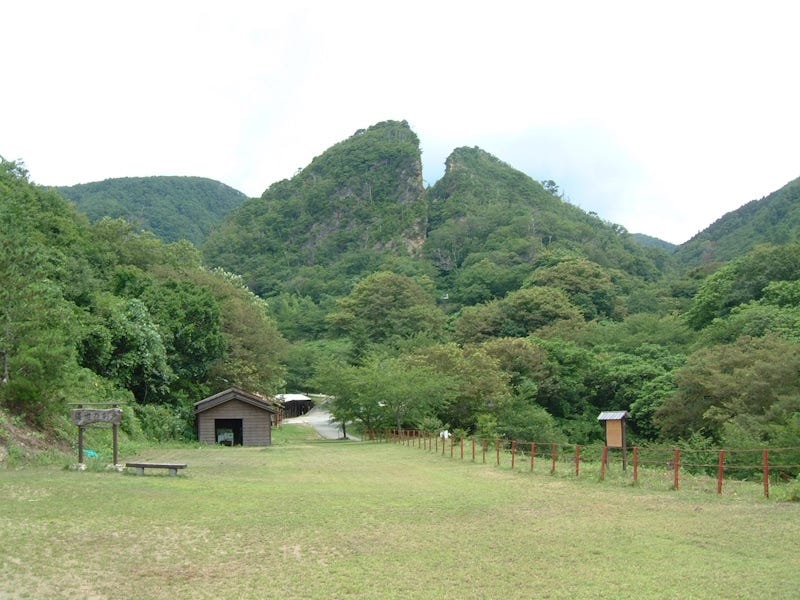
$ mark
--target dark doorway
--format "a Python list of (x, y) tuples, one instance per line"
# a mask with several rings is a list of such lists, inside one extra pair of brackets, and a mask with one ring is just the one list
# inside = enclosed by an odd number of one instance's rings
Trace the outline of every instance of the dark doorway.
[(215, 419), (215, 439), (217, 444), (232, 446), (237, 445), (243, 445), (243, 419)]

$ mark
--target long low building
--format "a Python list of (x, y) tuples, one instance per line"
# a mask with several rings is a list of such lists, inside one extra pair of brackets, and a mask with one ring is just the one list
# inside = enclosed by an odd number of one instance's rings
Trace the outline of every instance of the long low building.
[(276, 400), (284, 406), (284, 417), (289, 418), (301, 416), (310, 411), (314, 404), (312, 398), (303, 394), (295, 393), (276, 394)]

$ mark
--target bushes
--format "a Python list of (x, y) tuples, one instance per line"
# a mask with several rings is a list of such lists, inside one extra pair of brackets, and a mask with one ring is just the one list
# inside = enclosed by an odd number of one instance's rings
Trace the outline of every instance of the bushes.
[(140, 424), (141, 431), (146, 438), (153, 441), (162, 442), (172, 440), (185, 440), (190, 439), (194, 436), (189, 428), (190, 419), (183, 407), (172, 407), (164, 405), (146, 404), (148, 405), (136, 405), (133, 410)]

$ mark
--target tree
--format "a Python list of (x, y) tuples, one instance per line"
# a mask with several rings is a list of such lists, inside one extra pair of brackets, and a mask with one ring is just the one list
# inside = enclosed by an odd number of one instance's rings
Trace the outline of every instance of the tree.
[(443, 312), (437, 307), (431, 294), (412, 278), (389, 272), (378, 272), (359, 282), (349, 295), (339, 300), (337, 309), (329, 315), (329, 320), (335, 328), (349, 336), (353, 342), (357, 355), (364, 356), (371, 345), (386, 343), (398, 338), (409, 338), (418, 333), (441, 332), (445, 319)]
[(362, 364), (357, 366), (340, 363), (330, 363), (322, 367), (315, 380), (315, 384), (335, 396), (331, 410), (335, 419), (344, 423), (350, 420), (357, 420), (368, 430), (390, 424), (399, 430), (408, 426), (417, 427), (427, 418), (431, 417), (439, 407), (448, 403), (456, 387), (455, 379), (409, 358), (371, 355)]
[(577, 306), (587, 320), (599, 317), (615, 317), (617, 312), (615, 300), (619, 295), (615, 288), (610, 271), (585, 258), (576, 257), (564, 260), (553, 266), (537, 269), (526, 281), (526, 286), (554, 287), (565, 292), (573, 304)]
[(455, 383), (452, 393), (443, 398), (435, 407), (435, 416), (442, 422), (452, 427), (474, 432), (481, 414), (497, 414), (512, 396), (508, 384), (509, 375), (501, 369), (496, 359), (479, 346), (460, 347), (454, 343), (433, 345), (416, 350), (409, 358), (413, 363), (431, 369), (441, 377), (446, 377)]
[(720, 442), (726, 424), (750, 416), (749, 429), (764, 439), (767, 427), (784, 427), (792, 415), (800, 410), (800, 345), (773, 335), (768, 335), (762, 338), (742, 337), (730, 344), (723, 344), (698, 350), (688, 358), (686, 365), (675, 372), (676, 392), (664, 400), (652, 419), (665, 439), (687, 439), (693, 435), (701, 435)]

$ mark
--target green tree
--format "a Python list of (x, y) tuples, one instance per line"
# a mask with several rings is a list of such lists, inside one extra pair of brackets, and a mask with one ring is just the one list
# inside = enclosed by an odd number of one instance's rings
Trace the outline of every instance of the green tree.
[(687, 439), (693, 435), (702, 435), (720, 442), (726, 424), (737, 421), (741, 424), (749, 417), (751, 430), (763, 439), (765, 428), (769, 426), (784, 427), (791, 416), (800, 410), (800, 345), (772, 335), (761, 338), (741, 337), (733, 343), (699, 349), (688, 358), (686, 365), (675, 372), (676, 393), (665, 399), (652, 417), (663, 437), (669, 439)]
[(339, 331), (349, 336), (353, 343), (357, 356), (364, 356), (372, 345), (387, 343), (422, 333), (436, 333), (442, 330), (445, 319), (443, 312), (436, 305), (432, 295), (413, 279), (390, 272), (377, 272), (358, 283), (349, 295), (339, 300), (337, 309), (328, 316), (331, 324)]

